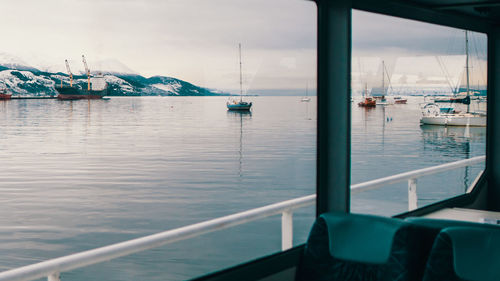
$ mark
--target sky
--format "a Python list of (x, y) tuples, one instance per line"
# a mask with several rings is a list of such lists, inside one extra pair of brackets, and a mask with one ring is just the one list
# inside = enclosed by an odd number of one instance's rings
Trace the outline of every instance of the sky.
[[(4, 0), (2, 4), (2, 16), (0, 20), (3, 38), (0, 52), (15, 55), (34, 66), (45, 66), (64, 71), (64, 59), (69, 59), (74, 73), (83, 70), (80, 56), (84, 53), (91, 69), (99, 68), (100, 61), (107, 61), (147, 77), (158, 75), (170, 76), (212, 89), (231, 90), (239, 88), (239, 66), (238, 43), (242, 43), (243, 85), (245, 91), (256, 89), (295, 89), (314, 88), (316, 73), (316, 8), (314, 2), (303, 0), (151, 0), (146, 1), (120, 0), (55, 0), (35, 1)], [(363, 12), (353, 11), (353, 64), (356, 57), (375, 58), (386, 61), (390, 71), (395, 69), (399, 57), (463, 55), (463, 31)], [(477, 34), (476, 39), (484, 61), (485, 39)], [(369, 66), (360, 66), (357, 74), (362, 77), (360, 70)], [(381, 72), (380, 62), (376, 67)], [(479, 58), (477, 70), (482, 62)]]

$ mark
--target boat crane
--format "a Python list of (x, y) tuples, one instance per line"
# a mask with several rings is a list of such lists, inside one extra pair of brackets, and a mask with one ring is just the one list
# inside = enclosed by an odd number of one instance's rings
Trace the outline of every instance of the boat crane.
[(73, 76), (71, 72), (69, 64), (67, 58), (65, 61), (66, 66), (70, 79), (70, 87), (72, 87), (73, 81)]
[(87, 76), (88, 84), (88, 91), (92, 90), (91, 89), (90, 82), (90, 71), (89, 69), (85, 58), (83, 54), (82, 56), (82, 60), (84, 64)]

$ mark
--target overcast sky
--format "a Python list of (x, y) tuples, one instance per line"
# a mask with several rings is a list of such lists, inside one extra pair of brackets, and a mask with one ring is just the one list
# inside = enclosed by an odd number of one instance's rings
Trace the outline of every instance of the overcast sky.
[[(0, 51), (17, 55), (31, 64), (62, 65), (65, 58), (71, 59), (73, 68), (80, 69), (81, 55), (85, 54), (89, 62), (107, 59), (115, 59), (134, 71), (145, 76), (162, 75), (174, 77), (205, 87), (221, 89), (235, 89), (239, 88), (238, 42), (242, 43), (244, 83), (246, 89), (300, 89), (315, 82), (316, 66), (316, 8), (313, 2), (302, 0), (157, 0), (142, 1), (122, 0), (56, 0), (34, 1), (2, 0), (0, 23), (3, 38)], [(356, 11), (353, 14), (353, 56), (377, 57), (394, 64), (398, 57), (463, 54), (463, 31)], [(476, 35), (478, 53), (485, 54), (485, 40)], [(97, 68), (95, 64), (90, 64), (91, 69)]]

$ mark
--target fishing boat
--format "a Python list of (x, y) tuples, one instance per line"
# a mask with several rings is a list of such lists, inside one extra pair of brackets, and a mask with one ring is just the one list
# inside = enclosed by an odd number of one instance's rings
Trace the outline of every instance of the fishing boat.
[(58, 93), (57, 99), (62, 100), (68, 100), (91, 99), (102, 99), (108, 92), (107, 82), (102, 74), (99, 74), (91, 78), (90, 70), (88, 66), (84, 56), (82, 54), (82, 59), (86, 70), (87, 78), (87, 89), (81, 89), (73, 85), (73, 75), (70, 69), (69, 63), (65, 59), (66, 66), (70, 80), (70, 86), (64, 86), (61, 79), (61, 87), (55, 87), (55, 89)]
[(239, 101), (234, 99), (227, 102), (226, 105), (228, 110), (233, 110), (246, 111), (250, 110), (252, 106), (252, 102), (247, 102), (242, 100), (243, 93), (242, 88), (242, 71), (241, 50), (241, 42), (239, 45), (239, 53), (240, 63), (239, 61), (240, 67), (240, 97)]
[(357, 106), (364, 107), (376, 107), (377, 103), (376, 99), (373, 97), (368, 96), (367, 82), (366, 84), (365, 82), (365, 88), (363, 92), (363, 100), (357, 104), (359, 105)]
[[(465, 34), (466, 72), (466, 90), (465, 97), (439, 99), (433, 103), (425, 104), (422, 108), (422, 116), (420, 120), (420, 124), (450, 126), (478, 126), (482, 127), (486, 126), (486, 114), (483, 112), (470, 112), (470, 105), (471, 101), (470, 94), (471, 92), (469, 78), (469, 59), (468, 32), (466, 29)], [(435, 102), (443, 102), (446, 100), (458, 103), (462, 103), (467, 105), (467, 112), (463, 112), (457, 111), (449, 107), (444, 108), (445, 110), (441, 109)]]
[(365, 97), (362, 101), (358, 103), (358, 106), (363, 107), (376, 107), (377, 103), (375, 99), (371, 97)]
[(6, 88), (2, 88), (1, 90), (0, 88), (0, 100), (10, 100), (12, 95), (13, 94), (8, 93)]

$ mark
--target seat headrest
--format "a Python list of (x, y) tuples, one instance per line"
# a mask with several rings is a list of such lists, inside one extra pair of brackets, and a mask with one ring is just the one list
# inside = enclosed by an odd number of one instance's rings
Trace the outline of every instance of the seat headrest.
[(390, 256), (394, 237), (398, 230), (408, 225), (404, 220), (377, 216), (353, 214), (337, 213), (324, 213), (318, 218), (324, 220), (328, 230), (329, 246), (330, 254), (335, 258), (345, 260), (369, 263), (380, 264), (386, 263)]
[(477, 222), (463, 221), (444, 219), (440, 219), (420, 217), (409, 217), (404, 220), (414, 224), (421, 226), (428, 227), (437, 229), (441, 229), (449, 227), (479, 227), (492, 228), (496, 228), (500, 229), (500, 225), (486, 224)]
[(485, 281), (495, 281), (499, 280), (500, 272), (500, 229), (496, 229), (489, 227), (482, 228), (474, 227), (452, 227), (441, 230), (440, 235), (448, 235), (452, 242), (454, 270), (458, 277), (466, 280)]

